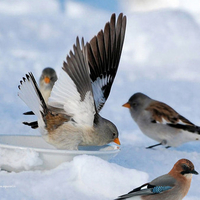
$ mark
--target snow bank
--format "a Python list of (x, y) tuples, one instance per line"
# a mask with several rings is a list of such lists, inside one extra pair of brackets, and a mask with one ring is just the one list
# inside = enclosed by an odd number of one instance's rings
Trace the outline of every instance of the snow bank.
[(2, 148), (0, 148), (0, 168), (3, 168), (4, 166), (8, 166), (6, 167), (11, 169), (10, 170), (14, 169), (17, 171), (28, 170), (35, 166), (38, 166), (42, 164), (42, 160), (39, 158), (39, 154), (36, 152), (32, 150), (24, 150), (22, 149), (10, 150)]
[[(99, 158), (90, 156), (76, 156), (74, 160), (68, 163), (64, 163), (55, 169), (44, 172), (37, 171), (33, 173), (34, 172), (9, 173), (5, 172), (1, 172), (1, 186), (7, 186), (7, 189), (3, 188), (4, 187), (0, 188), (0, 194), (1, 198), (12, 199), (19, 199), (21, 196), (25, 199), (43, 199), (80, 199), (84, 200), (93, 199), (105, 200), (114, 198), (122, 193), (129, 191), (132, 187), (136, 187), (137, 185), (147, 181), (148, 176), (146, 173), (142, 172), (132, 169), (128, 169), (119, 166), (115, 164), (109, 163)], [(127, 187), (127, 182), (131, 182), (131, 186)], [(13, 186), (9, 188), (9, 186)]]
[[(200, 28), (192, 12), (178, 7), (176, 10), (169, 8), (150, 12), (139, 13), (124, 11), (128, 19), (126, 36), (118, 73), (112, 88), (111, 93), (100, 115), (115, 123), (119, 130), (121, 143), (121, 152), (114, 158), (107, 162), (95, 157), (85, 156), (79, 156), (69, 163), (64, 163), (55, 169), (44, 172), (40, 171), (15, 173), (0, 172), (1, 183), (0, 188), (1, 199), (82, 199), (100, 200), (113, 199), (119, 195), (127, 192), (143, 183), (151, 180), (160, 175), (167, 173), (178, 159), (183, 158), (189, 159), (194, 163), (196, 170), (200, 173), (200, 146), (198, 141), (185, 144), (180, 147), (168, 149), (158, 148), (154, 150), (146, 150), (145, 147), (156, 143), (143, 135), (131, 118), (129, 112), (122, 106), (134, 92), (142, 92), (155, 99), (165, 102), (174, 108), (181, 114), (194, 123), (200, 125), (199, 104), (200, 95), (199, 90), (200, 59), (199, 55), (200, 49)], [(35, 120), (34, 117), (23, 116), (22, 113), (29, 110), (17, 96), (17, 87), (21, 78), (27, 72), (32, 71), (37, 80), (43, 68), (49, 66), (54, 67), (59, 73), (62, 63), (75, 41), (76, 36), (84, 36), (86, 41), (90, 40), (92, 36), (98, 32), (110, 18), (111, 13), (104, 11), (97, 10), (89, 6), (66, 0), (64, 12), (59, 9), (59, 3), (55, 1), (44, 1), (40, 4), (38, 0), (33, 2), (24, 1), (0, 1), (0, 45), (0, 109), (1, 117), (0, 122), (1, 134), (29, 134), (36, 135), (40, 133), (36, 130), (32, 130), (28, 127), (23, 126), (20, 122)], [(3, 162), (15, 165), (20, 156), (22, 160), (18, 163), (23, 163), (26, 167), (39, 163), (37, 155), (33, 152), (27, 152), (22, 155), (20, 151)], [(199, 199), (200, 191), (199, 192), (200, 176), (194, 176), (190, 190), (185, 200), (194, 200)], [(188, 7), (194, 7), (196, 1), (186, 1), (191, 3)], [(121, 12), (122, 8), (117, 12)]]

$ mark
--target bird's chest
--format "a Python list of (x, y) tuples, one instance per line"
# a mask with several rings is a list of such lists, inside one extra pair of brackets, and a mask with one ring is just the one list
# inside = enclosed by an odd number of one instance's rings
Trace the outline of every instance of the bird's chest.
[(100, 142), (99, 135), (97, 132), (95, 132), (94, 128), (91, 127), (87, 127), (84, 131), (83, 133), (82, 131), (82, 143), (81, 141), (80, 145), (85, 146), (98, 146)]
[(135, 121), (141, 129), (145, 129), (149, 128), (152, 124), (152, 119), (153, 121), (151, 114), (148, 112), (144, 110), (145, 111), (143, 111), (137, 116), (138, 117), (134, 119)]
[(51, 91), (52, 90), (47, 89), (40, 92), (42, 92), (42, 95), (46, 103), (48, 102), (48, 99), (50, 95)]
[(169, 127), (167, 124), (158, 122), (153, 119), (151, 114), (149, 113), (151, 112), (143, 111), (138, 117), (136, 121), (140, 129), (144, 134), (153, 139), (160, 142), (164, 140), (169, 141), (167, 140), (171, 140), (171, 137), (175, 137), (180, 130)]

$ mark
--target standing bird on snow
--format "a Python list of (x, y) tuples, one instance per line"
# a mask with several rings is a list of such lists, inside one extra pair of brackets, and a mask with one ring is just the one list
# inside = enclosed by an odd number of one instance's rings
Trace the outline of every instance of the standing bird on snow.
[(147, 183), (133, 190), (127, 194), (121, 196), (116, 199), (117, 200), (121, 200), (125, 199), (132, 200), (130, 199), (137, 200), (182, 200), (187, 194), (191, 185), (192, 175), (193, 174), (197, 175), (199, 173), (194, 170), (194, 166), (192, 162), (186, 159), (182, 159), (178, 161), (177, 161), (174, 166), (169, 173), (158, 177), (149, 183)]
[[(40, 77), (39, 83), (40, 89), (40, 91), (43, 97), (46, 104), (48, 103), (48, 99), (50, 96), (52, 89), (54, 85), (57, 80), (57, 76), (56, 72), (53, 68), (47, 67), (48, 68), (44, 68)], [(23, 124), (30, 126), (35, 129), (36, 128), (38, 128), (38, 124), (37, 121), (33, 121), (35, 122), (23, 122)], [(29, 111), (22, 114), (26, 115), (33, 115), (35, 114), (31, 111)]]
[(81, 50), (78, 37), (74, 49), (74, 54), (71, 50), (67, 58), (67, 62), (63, 62), (63, 66), (58, 80), (55, 84), (52, 90), (48, 105), (45, 102), (32, 73), (27, 74), (25, 78), (20, 82), (18, 95), (31, 109), (38, 118), (38, 124), (43, 137), (47, 142), (60, 149), (76, 149), (77, 151), (79, 145), (87, 146), (92, 145), (100, 146), (112, 142), (120, 144), (118, 137), (118, 131), (116, 127), (113, 123), (99, 115), (99, 112), (107, 99), (118, 68), (120, 58), (125, 34), (126, 22), (126, 17), (121, 14), (119, 16), (116, 24), (115, 14), (113, 14), (110, 21), (105, 26), (104, 31), (101, 30), (97, 35), (93, 37), (91, 41), (85, 45), (82, 38), (82, 48)]
[(145, 95), (141, 93), (137, 93), (132, 95), (128, 101), (122, 106), (129, 108), (132, 117), (139, 127), (144, 134), (153, 139), (159, 142), (159, 144), (153, 145), (146, 148), (151, 148), (160, 145), (167, 145), (167, 148), (171, 146), (175, 147), (187, 142), (191, 141), (200, 140), (200, 128), (182, 116), (169, 106), (161, 102), (152, 99)]

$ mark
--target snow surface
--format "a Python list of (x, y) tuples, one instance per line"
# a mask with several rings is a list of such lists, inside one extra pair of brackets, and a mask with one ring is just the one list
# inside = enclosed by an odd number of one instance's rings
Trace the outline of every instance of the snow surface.
[[(43, 171), (24, 171), (19, 173), (0, 171), (0, 199), (91, 199), (107, 200), (112, 199), (160, 175), (167, 173), (178, 159), (186, 158), (192, 161), (196, 167), (196, 170), (200, 172), (200, 142), (190, 142), (177, 148), (166, 149), (162, 147), (150, 151), (144, 148), (156, 142), (143, 135), (131, 118), (129, 111), (122, 106), (134, 92), (142, 92), (153, 98), (167, 103), (195, 124), (200, 125), (200, 95), (199, 91), (200, 85), (200, 27), (197, 9), (185, 9), (189, 8), (195, 8), (199, 1), (193, 0), (186, 6), (177, 5), (167, 6), (162, 5), (163, 9), (145, 9), (152, 11), (140, 12), (132, 12), (129, 4), (116, 10), (117, 13), (124, 12), (128, 19), (126, 37), (118, 73), (114, 82), (110, 96), (101, 112), (102, 116), (114, 122), (120, 131), (121, 151), (117, 156), (108, 162), (96, 157), (88, 156), (77, 156), (72, 162), (64, 163), (53, 170)], [(39, 135), (38, 131), (22, 125), (22, 121), (36, 119), (21, 114), (29, 109), (17, 96), (19, 81), (24, 74), (31, 71), (38, 80), (43, 68), (49, 66), (54, 67), (58, 73), (67, 54), (75, 42), (76, 36), (84, 37), (86, 41), (90, 40), (105, 24), (109, 20), (111, 15), (110, 11), (101, 10), (79, 2), (71, 1), (65, 1), (65, 11), (60, 11), (60, 4), (53, 0), (34, 1), (20, 0), (1, 0), (0, 5), (0, 107), (1, 118), (0, 122), (1, 134), (7, 135), (11, 134), (34, 135)], [(200, 192), (199, 188), (200, 182), (200, 176), (194, 176), (192, 182), (190, 190), (185, 200), (199, 200)], [(37, 155), (28, 152), (21, 161), (28, 169), (32, 159), (38, 159)], [(16, 157), (8, 152), (8, 156), (14, 162), (15, 158), (19, 156), (19, 151)]]
[(39, 154), (35, 151), (31, 149), (27, 149), (25, 150), (19, 149), (13, 150), (4, 148), (0, 148), (0, 158), (1, 158), (0, 162), (0, 166), (8, 166), (15, 169), (20, 171), (24, 170), (28, 170), (35, 166), (40, 166), (43, 162), (39, 156)]

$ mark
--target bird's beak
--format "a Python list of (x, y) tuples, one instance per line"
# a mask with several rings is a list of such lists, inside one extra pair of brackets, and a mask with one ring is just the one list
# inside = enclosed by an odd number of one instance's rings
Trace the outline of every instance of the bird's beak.
[(49, 77), (45, 77), (44, 80), (44, 81), (47, 85), (50, 81), (50, 78)]
[(191, 173), (197, 175), (199, 174), (197, 171), (193, 170), (189, 173)]
[(120, 140), (119, 142), (119, 138), (116, 138), (112, 141), (119, 145), (121, 145)]
[(126, 103), (121, 106), (128, 108), (132, 107), (130, 105), (130, 103), (126, 102), (128, 103)]

